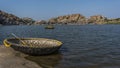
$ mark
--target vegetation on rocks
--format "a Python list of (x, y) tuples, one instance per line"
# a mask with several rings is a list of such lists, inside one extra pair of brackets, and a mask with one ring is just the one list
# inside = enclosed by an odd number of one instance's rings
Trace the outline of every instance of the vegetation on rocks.
[(107, 19), (109, 20), (105, 23), (108, 24), (120, 24), (120, 18), (115, 18), (117, 19)]

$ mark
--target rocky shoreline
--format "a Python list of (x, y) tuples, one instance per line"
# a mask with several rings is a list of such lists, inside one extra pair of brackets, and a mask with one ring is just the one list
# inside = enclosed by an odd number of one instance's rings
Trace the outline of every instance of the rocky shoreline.
[(31, 18), (27, 17), (21, 18), (16, 16), (12, 14), (10, 14), (0, 10), (0, 25), (35, 25), (50, 24), (69, 24), (67, 25), (72, 24), (80, 25), (91, 24), (120, 24), (120, 18), (110, 19), (109, 19), (106, 17), (101, 15), (97, 15), (91, 16), (88, 18), (80, 14), (73, 14), (60, 16), (53, 18), (49, 19), (48, 21), (44, 20), (36, 21)]
[(0, 68), (43, 68), (41, 67), (35, 63), (31, 61), (25, 59), (24, 57), (28, 56), (24, 54), (16, 51), (11, 48), (8, 48), (2, 45), (0, 45)]

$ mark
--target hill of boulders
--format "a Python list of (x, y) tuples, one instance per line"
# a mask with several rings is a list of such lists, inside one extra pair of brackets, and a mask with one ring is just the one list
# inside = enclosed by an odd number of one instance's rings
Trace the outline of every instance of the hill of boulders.
[(120, 24), (120, 18), (110, 19), (108, 19), (108, 18), (101, 15), (97, 15), (91, 16), (88, 18), (87, 18), (84, 16), (80, 14), (73, 14), (60, 16), (53, 18), (52, 18), (47, 21), (44, 20), (36, 21), (31, 18), (27, 17), (21, 18), (16, 16), (12, 14), (10, 14), (0, 10), (0, 25), (34, 25), (49, 24), (77, 24), (81, 25), (86, 24)]

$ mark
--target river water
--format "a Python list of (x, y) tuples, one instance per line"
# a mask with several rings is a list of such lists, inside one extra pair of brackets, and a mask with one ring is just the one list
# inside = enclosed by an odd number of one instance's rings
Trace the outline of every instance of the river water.
[(58, 25), (54, 27), (56, 28), (52, 30), (46, 29), (44, 29), (44, 26), (0, 26), (0, 44), (2, 44), (2, 41), (6, 38), (13, 37), (9, 34), (13, 33), (20, 37), (27, 37), (44, 38), (48, 38), (55, 39), (59, 40), (63, 42), (63, 46), (60, 48), (59, 53), (46, 56), (29, 56), (25, 58), (27, 59), (35, 62), (44, 68), (120, 68), (120, 25)]

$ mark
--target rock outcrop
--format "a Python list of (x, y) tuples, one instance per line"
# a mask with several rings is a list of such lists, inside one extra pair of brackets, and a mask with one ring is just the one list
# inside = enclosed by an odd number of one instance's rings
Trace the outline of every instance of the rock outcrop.
[(24, 25), (31, 24), (31, 21), (33, 24), (34, 21), (32, 19), (28, 18), (20, 18), (12, 14), (9, 14), (5, 12), (0, 10), (0, 24), (5, 25)]
[(71, 15), (59, 16), (60, 17), (53, 18), (48, 21), (48, 22), (52, 24), (57, 24), (55, 23), (60, 24), (86, 24), (86, 20), (85, 16), (84, 16), (80, 14), (73, 14)]
[(53, 18), (49, 20), (49, 23), (54, 24), (58, 23), (59, 24), (81, 24), (79, 25), (84, 24), (106, 24), (108, 20), (107, 18), (101, 15), (90, 16), (90, 18), (86, 18), (86, 17), (80, 14), (72, 14), (73, 15), (58, 16), (60, 17)]
[(95, 24), (105, 24), (106, 21), (107, 23), (107, 18), (101, 15), (93, 15), (95, 16), (90, 16), (90, 17), (87, 22), (89, 23), (87, 24), (92, 24), (90, 23)]
[(0, 12), (0, 24), (5, 25), (12, 25), (10, 24), (15, 25), (17, 25), (23, 21), (18, 17), (13, 15), (14, 14), (9, 14), (5, 12), (1, 11)]
[(22, 17), (22, 21), (25, 22), (21, 24), (25, 25), (31, 25), (35, 23), (35, 20), (31, 19), (33, 18), (24, 17), (23, 19)]

